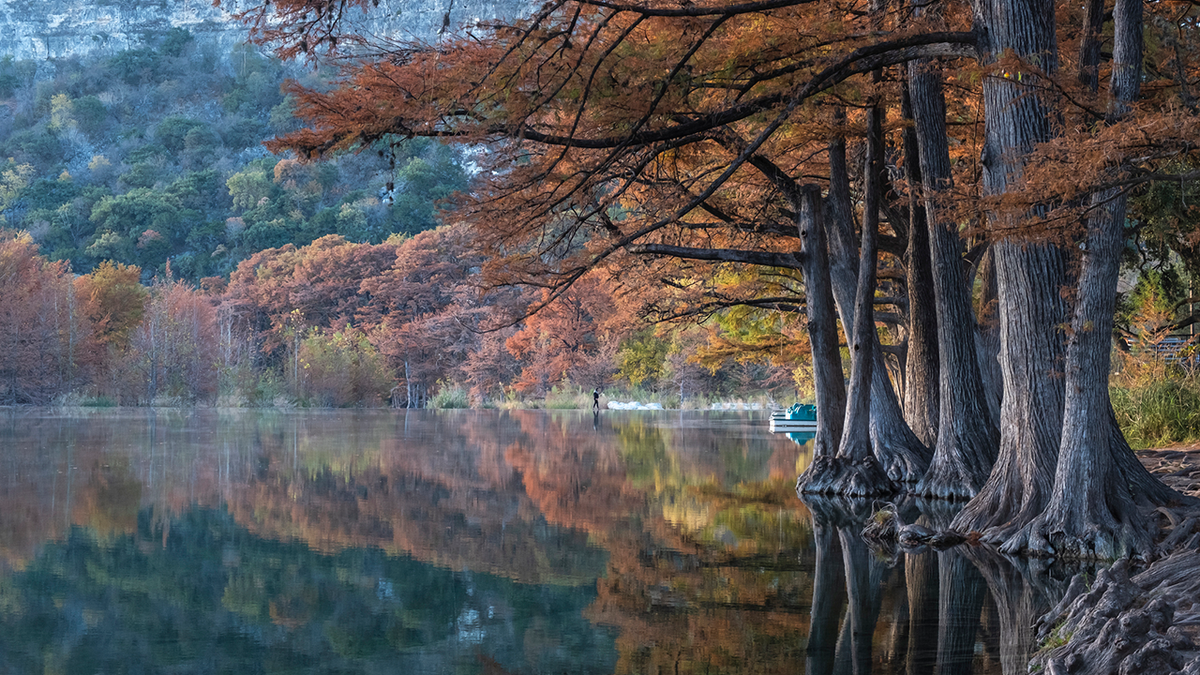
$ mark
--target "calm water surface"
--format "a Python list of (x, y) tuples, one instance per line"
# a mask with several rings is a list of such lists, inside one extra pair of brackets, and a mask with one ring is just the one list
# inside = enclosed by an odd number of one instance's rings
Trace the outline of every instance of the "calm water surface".
[[(799, 501), (792, 487), (811, 450), (786, 436), (769, 434), (763, 413), (464, 411), (269, 412), (196, 410), (62, 411), (0, 411), (0, 673), (942, 673), (1023, 673), (1031, 645), (1028, 625), (1055, 600), (1065, 578), (972, 551), (901, 553), (872, 550), (857, 536), (871, 505)], [(909, 520), (947, 517), (908, 508)]]

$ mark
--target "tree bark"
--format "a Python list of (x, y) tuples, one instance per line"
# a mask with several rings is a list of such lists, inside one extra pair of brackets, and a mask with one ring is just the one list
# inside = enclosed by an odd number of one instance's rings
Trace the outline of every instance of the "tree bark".
[(984, 484), (995, 461), (999, 434), (986, 402), (976, 348), (976, 325), (963, 267), (963, 246), (956, 223), (946, 216), (942, 200), (953, 187), (945, 122), (946, 110), (940, 68), (928, 60), (909, 63), (908, 77), (913, 96), (913, 112), (926, 183), (925, 210), (928, 216), (933, 282), (938, 318), (940, 394), (939, 432), (930, 469), (916, 488), (917, 493), (927, 497), (967, 499), (977, 494)]
[(798, 228), (803, 248), (803, 279), (806, 291), (806, 317), (812, 358), (817, 409), (817, 427), (814, 440), (813, 459), (798, 479), (797, 490), (803, 492), (826, 492), (833, 476), (837, 474), (835, 457), (842, 438), (846, 407), (846, 396), (839, 350), (823, 217), (818, 188), (804, 185), (800, 191), (796, 207)]
[(836, 494), (859, 497), (893, 494), (896, 488), (875, 456), (870, 433), (872, 372), (875, 365), (874, 350), (876, 335), (873, 308), (876, 275), (878, 230), (883, 148), (882, 135), (882, 109), (877, 106), (870, 109), (868, 121), (868, 142), (864, 186), (864, 212), (855, 303), (855, 320), (850, 338), (851, 374), (844, 429), (836, 460), (838, 473), (831, 481), (830, 491)]
[[(924, 177), (919, 158), (918, 138), (914, 126), (906, 126), (903, 135), (905, 171), (910, 185), (908, 246), (906, 252), (908, 314), (904, 406), (905, 419), (915, 435), (927, 447), (936, 447), (939, 400), (939, 364), (937, 322), (929, 233), (927, 226), (927, 211), (921, 195)], [(910, 89), (907, 85), (902, 92), (902, 116), (908, 120), (913, 120)]]
[(998, 359), (1000, 348), (999, 323), (997, 314), (998, 294), (993, 253), (989, 250), (981, 257), (979, 276), (980, 282), (979, 305), (976, 309), (978, 331), (977, 344), (977, 355), (986, 402), (993, 420), (999, 421), (1003, 390), (1003, 380)]
[[(999, 457), (985, 485), (957, 516), (952, 526), (959, 531), (983, 531), (985, 541), (999, 544), (1041, 513), (1049, 499), (1062, 429), (1063, 391), (1062, 365), (1063, 341), (1060, 328), (1065, 316), (1060, 292), (1065, 274), (1063, 255), (1056, 245), (1031, 240), (1017, 232), (1020, 216), (995, 213), (992, 224), (998, 291), (998, 304), (1001, 344), (1000, 361), (1004, 384), (1001, 412)], [(986, 132), (983, 181), (987, 194), (1000, 195), (1019, 180), (1027, 156), (1035, 144), (1052, 138), (1055, 120), (1036, 72), (1054, 73), (1058, 65), (1053, 2), (1049, 0), (977, 0), (974, 7), (981, 66), (988, 68), (1004, 55), (1015, 56), (1032, 67), (1010, 66), (986, 76), (983, 84)]]
[[(871, 384), (870, 434), (875, 455), (891, 479), (901, 484), (916, 484), (927, 470), (931, 452), (915, 435), (906, 423), (894, 389), (888, 378), (877, 336), (872, 333), (872, 346), (875, 353)], [(828, 226), (833, 292), (844, 329), (849, 333), (855, 324), (855, 294), (857, 289), (859, 252), (855, 241), (845, 140), (836, 136), (829, 144), (830, 180), (828, 200)], [(845, 121), (839, 109), (835, 114), (835, 122)]]
[[(1076, 299), (1066, 355), (1064, 417), (1052, 496), (1045, 511), (1003, 544), (1001, 551), (1033, 555), (1091, 559), (1113, 559), (1130, 556), (1145, 558), (1152, 552), (1152, 521), (1140, 513), (1129, 481), (1125, 480), (1116, 454), (1129, 451), (1110, 423), (1111, 407), (1108, 391), (1116, 292), (1126, 209), (1126, 196), (1111, 190), (1094, 195), (1084, 243)], [(1113, 121), (1122, 116), (1141, 90), (1142, 0), (1117, 0), (1114, 12), (1114, 57), (1109, 120)]]

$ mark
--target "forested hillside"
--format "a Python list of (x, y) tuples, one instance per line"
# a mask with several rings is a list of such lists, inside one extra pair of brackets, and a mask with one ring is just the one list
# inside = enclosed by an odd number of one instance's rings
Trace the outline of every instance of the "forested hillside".
[[(220, 43), (174, 28), (133, 49), (58, 60), (0, 60), (0, 158), (0, 250), (3, 338), (0, 353), (0, 404), (76, 402), (135, 404), (201, 402), (229, 405), (426, 405), (513, 404), (557, 395), (557, 405), (576, 406), (582, 390), (619, 384), (691, 399), (700, 393), (733, 395), (776, 388), (793, 397), (795, 353), (733, 361), (725, 340), (703, 367), (693, 358), (715, 332), (704, 329), (656, 333), (639, 320), (655, 296), (617, 298), (617, 279), (597, 274), (562, 296), (510, 289), (484, 296), (477, 275), (485, 261), (466, 226), (439, 223), (439, 208), (470, 187), (469, 153), (431, 139), (387, 140), (317, 163), (269, 154), (262, 141), (297, 128), (290, 98), (280, 90), (286, 78), (319, 87), (329, 73), (284, 63), (245, 43), (225, 52)], [(783, 324), (778, 317), (750, 330), (758, 336), (777, 334)], [(513, 324), (534, 305), (551, 300), (543, 313)]]
[(0, 155), (5, 163), (0, 181), (0, 214), (6, 227), (28, 231), (47, 258), (70, 261), (73, 272), (86, 273), (105, 260), (140, 266), (145, 281), (164, 270), (169, 259), (174, 276), (194, 281), (206, 276), (228, 275), (239, 261), (260, 250), (290, 243), (303, 245), (325, 234), (339, 234), (352, 241), (379, 243), (394, 233), (411, 234), (434, 227), (435, 202), (467, 187), (467, 175), (457, 154), (436, 142), (418, 141), (345, 157), (318, 165), (303, 165), (268, 154), (261, 141), (294, 126), (290, 104), (279, 88), (287, 75), (318, 83), (322, 74), (285, 66), (245, 44), (223, 54), (218, 43), (198, 41), (177, 27), (135, 49), (104, 55), (35, 62), (4, 59), (0, 70)]

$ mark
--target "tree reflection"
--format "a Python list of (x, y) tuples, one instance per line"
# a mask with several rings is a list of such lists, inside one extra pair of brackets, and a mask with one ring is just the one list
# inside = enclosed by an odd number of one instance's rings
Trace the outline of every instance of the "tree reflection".
[[(810, 496), (798, 503), (792, 486), (806, 451), (784, 438), (758, 433), (724, 433), (654, 417), (535, 412), (261, 415), (207, 411), (183, 413), (146, 412), (9, 425), (0, 499), (0, 625), (14, 634), (51, 628), (1, 668), (54, 670), (73, 658), (113, 665), (121, 649), (136, 651), (143, 637), (194, 630), (228, 651), (213, 662), (237, 671), (239, 655), (272, 646), (281, 664), (332, 657), (349, 673), (376, 659), (393, 660), (434, 651), (456, 670), (563, 671), (586, 657), (612, 673), (805, 672), (809, 675), (1022, 673), (1034, 638), (1027, 628), (1061, 591), (1057, 575), (1038, 567), (1017, 569), (979, 549), (872, 551), (859, 535), (875, 504)], [(920, 504), (899, 506), (903, 519), (936, 526), (950, 516)], [(177, 662), (155, 653), (143, 663), (186, 670), (208, 647), (191, 647)]]
[(1045, 560), (1017, 558), (1002, 555), (988, 547), (958, 547), (983, 576), (996, 607), (999, 627), (998, 653), (1000, 669), (1004, 675), (1020, 675), (1027, 672), (1029, 661), (1037, 647), (1034, 631), (1035, 622), (1059, 601), (1066, 589), (1070, 576), (1068, 568), (1052, 566)]
[[(1015, 563), (982, 547), (965, 545), (942, 551), (923, 549), (870, 551), (860, 534), (874, 503), (806, 495), (802, 499), (812, 512), (814, 542), (816, 549), (812, 609), (805, 671), (809, 675), (861, 675), (868, 672), (918, 675), (1023, 674), (1034, 648), (1032, 625), (1065, 590), (1064, 574), (1044, 565)], [(947, 515), (933, 511), (916, 521), (935, 525)], [(905, 521), (912, 519), (913, 511), (906, 512)], [(898, 583), (888, 584), (889, 575)]]

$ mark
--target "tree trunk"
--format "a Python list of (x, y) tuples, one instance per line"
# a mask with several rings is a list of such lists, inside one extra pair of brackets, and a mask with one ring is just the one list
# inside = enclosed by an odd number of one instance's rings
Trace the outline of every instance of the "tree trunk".
[(999, 421), (1003, 389), (1003, 380), (998, 359), (1000, 348), (999, 323), (997, 314), (998, 296), (994, 257), (990, 249), (981, 257), (979, 277), (980, 281), (979, 305), (976, 311), (978, 331), (977, 344), (977, 358), (987, 405), (993, 420)]
[(843, 569), (838, 549), (837, 528), (822, 516), (820, 509), (812, 509), (811, 513), (813, 521), (813, 538), (816, 549), (812, 584), (813, 594), (805, 663), (805, 670), (808, 675), (826, 675), (834, 671), (838, 634), (838, 622), (841, 610), (846, 601)]
[[(872, 344), (875, 357), (871, 383), (870, 435), (875, 455), (891, 479), (899, 483), (916, 484), (927, 470), (931, 452), (915, 435), (906, 423), (895, 392), (888, 378), (877, 336), (872, 332)], [(828, 226), (833, 292), (843, 327), (849, 333), (855, 324), (855, 295), (857, 287), (859, 252), (855, 242), (849, 180), (844, 139), (836, 136), (829, 145), (830, 181), (828, 200)], [(844, 122), (839, 110), (835, 115), (835, 122)]]
[(850, 527), (838, 528), (846, 576), (846, 583), (849, 605), (846, 621), (850, 629), (852, 669), (853, 675), (867, 675), (871, 674), (873, 638), (882, 603), (882, 592), (889, 570), (886, 565), (872, 554), (860, 534), (863, 525), (861, 521)]
[(952, 177), (945, 123), (946, 111), (940, 68), (928, 60), (910, 62), (908, 76), (913, 98), (913, 113), (926, 182), (925, 197), (938, 319), (940, 393), (939, 432), (930, 469), (917, 487), (916, 492), (926, 497), (963, 499), (973, 497), (985, 483), (996, 458), (999, 435), (987, 405), (976, 351), (976, 325), (963, 267), (963, 246), (956, 223), (948, 217), (942, 201), (952, 188)]
[[(1066, 353), (1064, 418), (1052, 496), (1044, 513), (1008, 540), (1001, 551), (1034, 555), (1092, 559), (1114, 559), (1131, 555), (1144, 558), (1152, 552), (1151, 521), (1140, 514), (1116, 456), (1127, 449), (1110, 423), (1111, 411), (1108, 389), (1116, 293), (1127, 198), (1113, 189), (1094, 196), (1084, 245), (1071, 331)], [(1114, 61), (1112, 71), (1110, 121), (1122, 116), (1141, 88), (1142, 0), (1118, 0), (1114, 12)]]
[(813, 367), (817, 409), (817, 422), (812, 461), (798, 479), (797, 490), (804, 492), (827, 492), (832, 478), (837, 474), (835, 456), (843, 435), (846, 396), (838, 344), (823, 216), (818, 189), (814, 186), (803, 186), (796, 209), (798, 216), (797, 224), (803, 247), (802, 273), (806, 292), (806, 312)]
[(876, 106), (869, 112), (868, 129), (868, 143), (864, 184), (865, 200), (853, 329), (849, 343), (851, 358), (851, 374), (844, 429), (837, 456), (839, 474), (833, 479), (830, 491), (843, 495), (860, 497), (890, 494), (897, 491), (873, 453), (870, 430), (872, 371), (875, 365), (874, 350), (876, 335), (873, 307), (876, 276), (878, 226), (879, 222), (880, 176), (882, 172), (882, 109)]
[[(997, 214), (992, 223), (998, 291), (998, 307), (1001, 342), (1000, 362), (1004, 383), (1001, 411), (999, 457), (985, 485), (957, 516), (952, 526), (959, 531), (984, 531), (985, 541), (999, 543), (1039, 515), (1050, 497), (1062, 428), (1063, 392), (1062, 364), (1063, 342), (1060, 328), (1065, 317), (1060, 293), (1065, 273), (1063, 254), (1055, 245), (1030, 240), (1015, 229), (1021, 220), (1017, 215)], [(986, 130), (983, 183), (987, 194), (1000, 195), (1019, 180), (1025, 159), (1035, 144), (1051, 138), (1055, 121), (1049, 105), (1041, 99), (1046, 95), (1034, 70), (1010, 66), (985, 78), (983, 86)], [(1019, 58), (1050, 75), (1057, 70), (1054, 6), (1050, 0), (976, 0), (975, 9), (981, 65), (987, 69), (1005, 54)]]
[[(937, 434), (939, 398), (939, 367), (937, 323), (929, 234), (926, 224), (927, 212), (921, 196), (923, 181), (917, 136), (913, 126), (906, 126), (903, 134), (905, 171), (910, 185), (909, 206), (909, 236), (905, 259), (907, 274), (906, 288), (908, 301), (907, 342), (905, 372), (904, 417), (912, 431), (926, 447), (935, 447)], [(909, 89), (906, 85), (902, 95), (902, 113), (906, 120), (913, 120)]]
[(905, 663), (906, 672), (915, 675), (921, 673), (933, 673), (937, 662), (938, 646), (938, 607), (939, 603), (938, 586), (938, 554), (930, 549), (920, 553), (905, 552), (904, 568), (909, 615), (908, 645)]
[(1001, 672), (1008, 674), (1026, 673), (1030, 659), (1038, 647), (1034, 627), (1036, 621), (1058, 602), (1066, 589), (1066, 581), (1054, 578), (1043, 566), (1033, 567), (1028, 560), (1006, 558), (985, 547), (960, 547), (956, 550), (970, 560), (985, 580), (999, 617), (999, 652)]
[(956, 549), (949, 549), (937, 553), (939, 585), (937, 659), (936, 675), (967, 675), (972, 672), (976, 640), (987, 592), (987, 585), (980, 571)]

